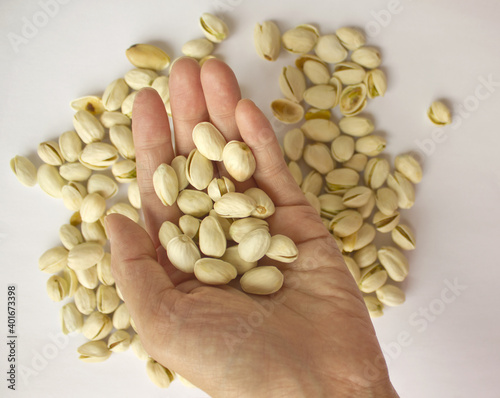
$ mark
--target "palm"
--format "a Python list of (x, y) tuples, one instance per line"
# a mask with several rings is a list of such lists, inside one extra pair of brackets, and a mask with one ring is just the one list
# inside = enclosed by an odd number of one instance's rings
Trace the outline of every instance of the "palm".
[[(152, 173), (161, 162), (170, 162), (174, 155), (165, 115), (159, 98), (150, 92), (142, 94), (143, 101), (134, 108), (134, 138), (137, 150), (137, 170), (148, 234), (136, 225), (119, 216), (111, 217), (107, 227), (122, 231), (119, 241), (112, 241), (113, 267), (118, 283), (148, 351), (156, 360), (178, 372), (206, 391), (225, 396), (244, 396), (243, 391), (257, 391), (268, 379), (284, 392), (284, 382), (290, 391), (297, 387), (306, 367), (310, 383), (325, 381), (325, 368), (331, 380), (342, 384), (343, 374), (354, 374), (356, 382), (364, 378), (358, 364), (367, 358), (372, 361), (379, 353), (375, 335), (360, 294), (342, 259), (333, 239), (288, 172), (275, 138), (265, 117), (249, 102), (238, 104), (239, 94), (236, 81), (228, 67), (218, 61), (209, 61), (200, 81), (199, 70), (191, 60), (183, 60), (173, 69), (179, 73), (171, 78), (171, 96), (177, 153), (187, 154), (193, 146), (190, 133), (196, 123), (210, 119), (229, 140), (243, 138), (252, 149), (257, 160), (257, 169), (253, 180), (236, 186), (240, 190), (257, 185), (269, 194), (277, 206), (275, 215), (268, 219), (272, 234), (285, 234), (294, 240), (299, 250), (299, 259), (291, 264), (279, 264), (285, 275), (284, 287), (272, 296), (250, 296), (241, 292), (237, 283), (221, 287), (204, 286), (191, 275), (184, 274), (170, 265), (158, 240), (158, 230), (163, 221), (176, 219), (179, 215), (178, 209), (164, 207), (155, 196), (151, 181)], [(296, 379), (296, 384), (287, 382), (292, 374)]]

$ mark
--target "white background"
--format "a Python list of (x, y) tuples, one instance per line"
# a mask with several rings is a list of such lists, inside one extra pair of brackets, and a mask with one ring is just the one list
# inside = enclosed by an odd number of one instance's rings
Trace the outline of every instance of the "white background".
[[(230, 26), (231, 36), (214, 51), (232, 66), (241, 84), (244, 97), (253, 98), (272, 120), (268, 107), (271, 100), (281, 96), (277, 83), (280, 69), (295, 59), (284, 52), (275, 64), (260, 60), (254, 51), (252, 37), (255, 23), (270, 19), (276, 21), (283, 31), (301, 23), (315, 23), (323, 33), (331, 33), (340, 26), (357, 26), (370, 32), (369, 44), (380, 48), (390, 87), (385, 98), (370, 101), (366, 111), (374, 117), (378, 132), (387, 136), (389, 156), (426, 147), (421, 154), (425, 176), (417, 191), (417, 204), (401, 216), (416, 232), (418, 248), (408, 255), (412, 267), (404, 286), (408, 300), (403, 306), (387, 310), (385, 316), (373, 322), (388, 360), (392, 381), (402, 397), (498, 397), (500, 358), (498, 291), (500, 264), (498, 258), (500, 185), (498, 116), (500, 108), (500, 52), (498, 48), (500, 4), (493, 0), (444, 0), (285, 1), (154, 1), (67, 1), (24, 43), (12, 46), (8, 34), (22, 35), (24, 23), (40, 16), (42, 9), (38, 1), (2, 0), (0, 7), (0, 201), (0, 240), (1, 256), (0, 279), (0, 336), (6, 336), (6, 284), (18, 284), (18, 365), (25, 366), (24, 376), (18, 372), (17, 392), (11, 394), (6, 387), (6, 338), (0, 337), (0, 396), (35, 397), (92, 396), (204, 397), (203, 392), (187, 389), (176, 380), (168, 391), (158, 390), (147, 378), (143, 364), (130, 352), (112, 356), (105, 364), (85, 364), (78, 360), (75, 350), (83, 341), (82, 336), (71, 336), (54, 353), (50, 335), (60, 335), (58, 320), (59, 305), (48, 300), (44, 283), (49, 276), (38, 271), (37, 259), (47, 249), (58, 244), (58, 227), (71, 216), (59, 200), (50, 199), (37, 187), (29, 189), (19, 184), (9, 168), (9, 159), (19, 153), (40, 164), (35, 148), (39, 142), (57, 138), (62, 132), (72, 129), (70, 100), (84, 95), (101, 94), (106, 85), (132, 68), (123, 53), (132, 43), (143, 42), (158, 44), (176, 58), (184, 41), (202, 36), (196, 21), (203, 11), (221, 14)], [(452, 106), (456, 124), (442, 129), (434, 128), (424, 115), (429, 104), (440, 97)], [(288, 127), (273, 123), (280, 138)], [(463, 287), (454, 293), (446, 285), (456, 283)], [(497, 82), (485, 88), (484, 80)]]

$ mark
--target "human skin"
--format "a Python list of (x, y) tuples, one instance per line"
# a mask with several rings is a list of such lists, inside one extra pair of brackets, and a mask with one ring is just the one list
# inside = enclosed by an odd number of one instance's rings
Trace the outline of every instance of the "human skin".
[[(112, 271), (146, 350), (155, 360), (184, 377), (198, 387), (214, 397), (396, 397), (373, 326), (358, 287), (350, 274), (332, 237), (289, 173), (270, 123), (252, 101), (241, 98), (238, 83), (232, 70), (220, 60), (208, 60), (201, 69), (195, 60), (184, 58), (175, 63), (170, 78), (170, 93), (176, 148), (174, 155), (168, 119), (163, 103), (154, 90), (145, 88), (137, 96), (133, 111), (133, 126), (138, 178), (145, 221), (145, 229), (122, 215), (113, 214), (106, 217), (105, 226), (111, 243)], [(268, 220), (271, 234), (283, 234), (293, 239), (299, 250), (299, 258), (289, 265), (262, 260), (262, 264), (277, 264), (284, 274), (284, 285), (280, 291), (270, 296), (247, 295), (240, 290), (237, 282), (224, 286), (206, 286), (189, 274), (182, 273), (170, 264), (158, 238), (159, 227), (166, 220), (176, 222), (181, 214), (176, 206), (166, 207), (157, 199), (152, 182), (152, 175), (160, 163), (170, 163), (175, 155), (187, 156), (194, 146), (191, 136), (192, 128), (201, 121), (211, 121), (228, 140), (244, 140), (251, 149), (257, 161), (257, 170), (250, 181), (235, 184), (239, 192), (255, 185), (266, 191), (276, 205), (276, 213)], [(215, 172), (229, 176), (220, 164)]]

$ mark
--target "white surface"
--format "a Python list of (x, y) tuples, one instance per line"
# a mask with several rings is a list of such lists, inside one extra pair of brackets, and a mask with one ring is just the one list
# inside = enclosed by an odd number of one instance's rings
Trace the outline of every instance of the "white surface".
[[(500, 269), (497, 255), (500, 187), (498, 115), (500, 104), (500, 53), (498, 49), (500, 3), (493, 1), (388, 1), (241, 1), (237, 0), (191, 1), (68, 1), (16, 53), (7, 36), (11, 32), (20, 36), (24, 17), (31, 21), (41, 9), (38, 1), (2, 0), (0, 7), (0, 138), (1, 180), (0, 241), (2, 264), (0, 271), (0, 342), (0, 396), (34, 397), (95, 396), (203, 397), (203, 392), (187, 389), (176, 381), (169, 390), (161, 391), (148, 381), (143, 365), (130, 352), (112, 356), (108, 362), (92, 365), (79, 362), (74, 349), (82, 342), (81, 336), (71, 336), (56, 353), (50, 351), (51, 335), (60, 334), (57, 305), (46, 297), (45, 282), (48, 276), (37, 271), (37, 259), (42, 252), (58, 243), (58, 227), (67, 221), (70, 214), (59, 201), (48, 198), (38, 187), (28, 189), (19, 184), (9, 169), (9, 159), (19, 153), (39, 162), (35, 153), (38, 142), (55, 138), (72, 127), (69, 101), (80, 96), (101, 93), (107, 84), (131, 68), (123, 52), (134, 42), (160, 43), (172, 56), (179, 56), (184, 41), (202, 36), (196, 21), (201, 12), (223, 13), (231, 31), (231, 38), (217, 47), (215, 53), (222, 56), (234, 70), (242, 85), (243, 95), (251, 98), (271, 116), (267, 104), (280, 95), (276, 79), (281, 68), (295, 59), (285, 52), (275, 64), (267, 63), (256, 56), (252, 41), (253, 24), (269, 19), (275, 20), (283, 31), (301, 23), (314, 23), (326, 34), (343, 25), (370, 27), (375, 34), (368, 41), (382, 50), (383, 66), (390, 80), (386, 98), (370, 101), (367, 112), (375, 116), (377, 130), (387, 135), (390, 156), (419, 148), (417, 143), (431, 142), (435, 129), (424, 114), (432, 100), (444, 97), (452, 106), (456, 120), (461, 119), (463, 124), (442, 128), (442, 141), (423, 157), (425, 179), (417, 188), (417, 202), (413, 209), (403, 212), (403, 218), (415, 229), (419, 248), (409, 255), (412, 271), (404, 283), (408, 301), (401, 307), (387, 310), (384, 317), (374, 322), (387, 356), (393, 382), (402, 397), (498, 397), (500, 350), (498, 309)], [(18, 363), (34, 372), (24, 376), (18, 372), (17, 392), (11, 394), (6, 387), (5, 303), (7, 282), (18, 285)], [(456, 295), (445, 291), (446, 304), (441, 301), (444, 288), (455, 281), (467, 288)], [(481, 78), (497, 82), (490, 92), (481, 86)], [(422, 309), (437, 313), (433, 320), (425, 321)], [(279, 137), (288, 129), (274, 122)], [(52, 357), (41, 364), (39, 355)], [(395, 3), (397, 14), (387, 12)], [(408, 341), (403, 348), (398, 342), (398, 338)]]

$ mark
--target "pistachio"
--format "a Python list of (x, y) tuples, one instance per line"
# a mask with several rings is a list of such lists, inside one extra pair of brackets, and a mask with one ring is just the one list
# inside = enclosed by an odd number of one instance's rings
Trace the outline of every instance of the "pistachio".
[(367, 203), (363, 206), (358, 208), (357, 210), (361, 215), (363, 219), (370, 217), (376, 204), (375, 195), (371, 195), (370, 198)]
[(59, 231), (59, 235), (61, 242), (66, 249), (69, 250), (78, 244), (83, 242), (83, 238), (81, 232), (75, 227), (69, 224), (65, 224), (60, 227)]
[(288, 168), (291, 174), (295, 181), (299, 187), (302, 183), (303, 179), (302, 171), (299, 165), (294, 161), (290, 161), (288, 164)]
[(319, 38), (315, 48), (315, 53), (323, 60), (328, 63), (338, 63), (343, 61), (347, 58), (348, 52), (343, 46), (337, 36), (333, 34), (325, 35)]
[(85, 166), (90, 169), (95, 170), (102, 170), (107, 168), (113, 164), (118, 160), (118, 154), (117, 149), (113, 146), (109, 144), (100, 142), (95, 142), (85, 146), (85, 147), (79, 156), (79, 161)]
[(400, 155), (396, 156), (394, 163), (396, 170), (398, 171), (411, 182), (415, 184), (420, 182), (422, 179), (422, 171), (421, 167), (419, 163), (412, 155), (407, 154), (405, 155)]
[(333, 159), (339, 162), (346, 162), (350, 160), (354, 154), (355, 146), (355, 142), (353, 138), (349, 136), (345, 135), (341, 135), (335, 138), (331, 144), (331, 152)]
[(341, 196), (332, 194), (323, 194), (318, 197), (320, 204), (321, 212), (321, 216), (326, 218), (330, 220), (340, 212), (346, 209)]
[(242, 182), (247, 180), (254, 174), (256, 167), (256, 162), (252, 151), (246, 143), (234, 140), (226, 144), (223, 151), (222, 158), (225, 167), (228, 173), (237, 181)]
[(174, 170), (177, 176), (179, 191), (181, 191), (185, 189), (189, 184), (189, 183), (186, 176), (186, 169), (187, 159), (185, 156), (179, 155), (172, 160), (171, 165), (171, 166)]
[(127, 217), (136, 223), (139, 222), (139, 214), (136, 209), (127, 203), (121, 202), (117, 202), (119, 203), (116, 203), (107, 210), (106, 215), (113, 214), (119, 214), (123, 215)]
[(142, 206), (140, 192), (137, 180), (133, 180), (129, 185), (127, 191), (127, 196), (130, 203), (133, 207), (137, 209), (141, 209)]
[(377, 249), (375, 244), (370, 244), (356, 251), (353, 255), (354, 259), (360, 268), (364, 268), (373, 264), (377, 259)]
[(415, 238), (413, 233), (411, 229), (407, 225), (399, 224), (391, 231), (391, 235), (393, 242), (397, 244), (401, 248), (404, 250), (415, 250)]
[(97, 304), (95, 291), (82, 285), (81, 284), (76, 291), (74, 296), (75, 304), (77, 308), (82, 314), (87, 315), (91, 314), (95, 309)]
[(355, 187), (358, 183), (359, 179), (359, 174), (352, 169), (344, 168), (339, 168), (331, 171), (326, 175), (325, 179), (327, 187), (330, 192), (340, 193), (344, 193), (348, 190)]
[[(334, 235), (332, 235), (333, 238), (335, 242), (340, 253), (342, 253), (343, 249), (343, 243), (342, 239)], [(325, 218), (324, 224), (325, 228), (329, 229), (330, 220), (326, 220)]]
[(62, 134), (59, 138), (59, 146), (60, 152), (65, 160), (69, 162), (74, 162), (78, 161), (78, 157), (82, 149), (82, 142), (78, 134), (74, 131), (67, 131)]
[(65, 279), (61, 277), (56, 275), (52, 275), (47, 281), (46, 286), (47, 293), (50, 299), (56, 302), (63, 300), (67, 296), (69, 291), (69, 287), (68, 283)]
[(83, 323), (83, 316), (78, 310), (73, 302), (64, 305), (60, 310), (59, 316), (60, 320), (61, 328), (64, 334), (68, 334), (74, 332), (78, 332), (82, 329)]
[(377, 156), (385, 149), (386, 145), (386, 140), (382, 137), (374, 134), (359, 138), (356, 142), (355, 147), (356, 151), (360, 153), (364, 154), (368, 156)]
[(194, 273), (197, 279), (205, 284), (214, 285), (218, 285), (227, 284), (237, 276), (237, 270), (233, 265), (223, 260), (211, 258), (204, 258), (197, 260), (194, 266)]
[(374, 264), (370, 266), (362, 269), (358, 286), (361, 291), (365, 293), (370, 293), (374, 292), (378, 289), (384, 285), (387, 280), (387, 273), (380, 264)]
[(340, 112), (346, 116), (352, 116), (356, 115), (362, 111), (365, 107), (367, 102), (366, 98), (367, 96), (367, 91), (366, 87), (363, 82), (359, 84), (351, 85), (344, 88), (340, 96), (339, 103)]
[(397, 193), (398, 199), (398, 206), (403, 209), (407, 209), (411, 208), (414, 204), (415, 200), (415, 193), (414, 188), (411, 182), (405, 177), (397, 171), (393, 175), (389, 175), (387, 179), (387, 185)]
[(281, 34), (277, 25), (271, 21), (266, 21), (261, 24), (256, 23), (254, 30), (254, 44), (257, 54), (263, 59), (270, 61), (275, 61), (279, 55), (281, 47)]
[(258, 218), (264, 219), (272, 216), (275, 212), (275, 206), (273, 202), (269, 196), (262, 190), (255, 187), (251, 187), (243, 193), (250, 198), (254, 199), (256, 206), (254, 210), (252, 211), (251, 216)]
[(222, 178), (214, 178), (208, 186), (207, 192), (211, 199), (215, 202), (221, 198), (224, 195), (229, 192), (235, 192), (235, 186), (233, 182), (227, 177), (223, 176)]
[[(80, 225), (82, 221), (81, 222), (81, 217), (79, 211), (75, 211), (70, 217), (70, 221), (69, 219), (71, 225), (76, 226)], [(77, 184), (76, 182), (75, 184)]]
[(11, 159), (10, 164), (11, 169), (14, 173), (19, 181), (24, 185), (30, 187), (34, 186), (37, 181), (37, 172), (36, 168), (30, 160), (22, 156), (17, 155)]
[(106, 244), (107, 240), (106, 231), (105, 233), (104, 227), (99, 218), (99, 221), (93, 222), (92, 223), (86, 222), (81, 222), (81, 232), (85, 241), (88, 242), (94, 242), (99, 244), (103, 246)]
[(234, 246), (228, 247), (223, 255), (220, 259), (224, 261), (233, 265), (237, 271), (237, 274), (241, 275), (250, 269), (255, 268), (259, 262), (253, 261), (251, 262), (243, 260), (240, 256), (238, 252), (238, 245)]
[(37, 180), (38, 184), (42, 190), (50, 196), (56, 198), (62, 197), (62, 189), (66, 182), (60, 175), (57, 168), (54, 166), (46, 164), (42, 164), (38, 169), (37, 176)]
[(62, 270), (66, 267), (68, 259), (68, 250), (61, 246), (57, 246), (46, 251), (41, 255), (38, 261), (39, 267), (40, 270), (47, 273), (54, 274)]
[(214, 44), (209, 40), (205, 38), (198, 39), (194, 39), (187, 42), (182, 46), (181, 51), (185, 56), (191, 57), (199, 60), (200, 59), (211, 54), (214, 49)]
[(349, 271), (353, 277), (357, 284), (359, 282), (360, 278), (360, 270), (354, 259), (343, 254), (343, 258), (346, 265)]
[(305, 120), (319, 119), (323, 119), (328, 120), (331, 118), (332, 114), (330, 110), (321, 109), (310, 107), (306, 112), (304, 116)]
[(159, 231), (159, 238), (160, 242), (165, 249), (166, 249), (168, 244), (174, 237), (182, 235), (182, 233), (178, 226), (173, 223), (169, 221), (166, 221), (162, 223), (162, 224)]
[(374, 131), (374, 127), (373, 122), (369, 119), (365, 117), (359, 116), (351, 116), (349, 117), (343, 117), (339, 122), (339, 127), (342, 132), (351, 136), (358, 137), (362, 137), (367, 135)]
[(82, 329), (82, 333), (87, 339), (92, 340), (100, 340), (104, 338), (111, 332), (112, 328), (112, 323), (110, 317), (97, 311), (93, 311), (87, 318), (84, 322)]
[(168, 102), (170, 98), (169, 83), (169, 77), (167, 76), (159, 76), (154, 79), (154, 80), (151, 85), (151, 87), (157, 91), (161, 98), (164, 104)]
[(99, 282), (97, 274), (97, 268), (94, 264), (94, 266), (81, 270), (76, 270), (74, 271), (80, 284), (85, 287), (89, 289), (95, 289), (99, 284)]
[(60, 175), (66, 180), (71, 181), (84, 181), (88, 179), (92, 173), (92, 171), (79, 162), (72, 163), (66, 163), (60, 166), (59, 171)]
[(335, 163), (330, 153), (330, 149), (326, 145), (322, 143), (313, 143), (305, 146), (303, 156), (305, 161), (308, 166), (316, 170), (322, 174), (326, 174), (333, 170), (335, 166)]
[(149, 354), (147, 353), (143, 347), (142, 343), (138, 334), (135, 334), (132, 339), (131, 342), (131, 346), (132, 350), (139, 360), (146, 360), (149, 358)]
[(357, 49), (352, 52), (351, 56), (351, 60), (364, 67), (370, 69), (376, 68), (380, 65), (381, 61), (381, 57), (379, 51), (373, 47), (365, 46)]
[(340, 133), (339, 129), (335, 123), (329, 120), (321, 119), (314, 119), (306, 121), (301, 127), (301, 130), (308, 139), (321, 142), (329, 142), (338, 137)]
[(134, 91), (130, 93), (130, 94), (126, 96), (121, 105), (121, 112), (129, 118), (132, 118), (133, 106), (136, 97), (138, 93), (138, 91)]
[(118, 161), (112, 165), (112, 170), (111, 168), (112, 173), (116, 180), (120, 183), (129, 183), (136, 180), (137, 176), (136, 169), (136, 165), (135, 161), (128, 159), (122, 161)]
[(76, 271), (79, 270), (84, 270), (93, 266), (97, 264), (104, 256), (104, 251), (103, 247), (99, 244), (94, 242), (85, 242), (79, 244), (75, 246), (70, 250), (68, 254), (67, 263), (68, 267)]
[(348, 27), (342, 27), (338, 29), (337, 28), (336, 33), (337, 37), (339, 38), (342, 45), (348, 50), (353, 51), (360, 47), (364, 45), (366, 41), (364, 34), (359, 29)]
[(96, 222), (104, 214), (106, 207), (106, 201), (102, 196), (97, 193), (91, 193), (84, 197), (80, 208), (80, 212), (82, 221), (90, 223)]
[(352, 252), (356, 250), (359, 250), (370, 244), (374, 239), (376, 235), (376, 231), (374, 227), (367, 223), (363, 223), (360, 229), (353, 234), (347, 236), (342, 239), (343, 247), (343, 252)]
[(358, 172), (362, 172), (365, 168), (368, 160), (368, 158), (366, 155), (358, 153), (354, 153), (352, 157), (341, 165), (345, 168), (349, 168)]
[(279, 86), (284, 96), (291, 101), (300, 102), (302, 101), (304, 92), (306, 89), (306, 83), (304, 75), (298, 68), (292, 66), (283, 67), (279, 78)]
[(378, 158), (373, 158), (368, 161), (365, 167), (364, 174), (364, 180), (366, 185), (373, 189), (377, 189), (381, 187), (385, 182), (390, 172), (390, 167), (389, 163), (386, 159)]
[(364, 81), (366, 75), (366, 71), (359, 65), (353, 62), (340, 62), (335, 65), (333, 76), (337, 77), (344, 85), (353, 85), (358, 84)]
[(310, 105), (319, 109), (326, 109), (333, 108), (337, 105), (338, 101), (338, 92), (336, 87), (332, 85), (328, 84), (318, 84), (320, 85), (315, 85), (305, 90), (303, 96), (305, 102)]
[(277, 292), (282, 286), (284, 281), (284, 277), (281, 271), (277, 268), (273, 266), (261, 266), (249, 270), (243, 274), (240, 280), (240, 284), (243, 291), (250, 294), (263, 295), (268, 295)]
[(431, 122), (439, 126), (447, 125), (451, 123), (452, 121), (451, 113), (449, 109), (443, 102), (439, 101), (434, 101), (429, 108), (427, 114)]
[(187, 273), (193, 273), (195, 264), (196, 261), (201, 258), (200, 252), (197, 246), (189, 236), (185, 235), (181, 235), (174, 237), (168, 242), (166, 250), (168, 258), (173, 265), (180, 270)]
[[(106, 88), (104, 92), (102, 97), (102, 101), (104, 106), (107, 111), (116, 111), (120, 109), (124, 100), (128, 95), (129, 91), (129, 87), (126, 82), (124, 78), (119, 78), (110, 83)], [(101, 122), (104, 115), (104, 113), (101, 117)]]
[(353, 234), (359, 230), (363, 224), (363, 219), (359, 212), (352, 210), (345, 210), (338, 213), (331, 221), (329, 226), (330, 230), (332, 230), (334, 234), (341, 238), (343, 238)]
[[(67, 209), (74, 211), (79, 211), (83, 198), (87, 195), (87, 191), (85, 187), (81, 184), (76, 182), (69, 182), (68, 184), (63, 186), (61, 190), (61, 194), (63, 203)], [(81, 217), (79, 221), (81, 223)]]
[(310, 192), (315, 195), (319, 195), (323, 187), (323, 178), (321, 174), (314, 170), (311, 170), (308, 174), (304, 179), (301, 186), (301, 190), (304, 192)]
[(283, 45), (286, 50), (292, 53), (299, 54), (307, 53), (313, 49), (316, 44), (318, 40), (319, 34), (318, 30), (313, 25), (304, 24), (296, 27), (287, 31), (283, 34), (282, 39)]
[(114, 180), (107, 176), (103, 174), (93, 174), (89, 179), (87, 183), (87, 189), (89, 194), (96, 193), (100, 195), (105, 199), (109, 199), (113, 197), (117, 194), (118, 190), (118, 185)]
[(70, 102), (70, 106), (73, 110), (77, 111), (81, 110), (85, 110), (93, 114), (100, 114), (105, 110), (102, 101), (100, 97), (94, 96), (87, 96), (78, 98)]
[(97, 270), (98, 279), (103, 285), (110, 286), (114, 285), (115, 280), (111, 271), (111, 257), (110, 253), (105, 253), (102, 259), (96, 264)]
[(230, 237), (229, 231), (233, 221), (229, 218), (225, 218), (221, 217), (217, 214), (215, 210), (211, 209), (213, 210), (210, 210), (209, 215), (216, 218), (221, 226), (222, 229), (224, 233), (226, 240), (231, 240), (231, 235)]
[(271, 109), (273, 114), (275, 118), (282, 122), (286, 124), (291, 124), (298, 123), (303, 118), (304, 114), (304, 108), (299, 104), (293, 101), (286, 99), (278, 99), (271, 102)]
[(226, 142), (225, 138), (215, 126), (209, 122), (201, 122), (195, 126), (192, 132), (192, 136), (194, 143), (200, 154), (201, 154), (206, 158), (213, 161), (222, 161), (223, 159), (222, 155)]
[(199, 190), (202, 190), (208, 187), (209, 184), (213, 178), (213, 167), (212, 162), (200, 153), (197, 149), (193, 149), (187, 159), (186, 168), (186, 175), (187, 179), (192, 186)]
[(400, 282), (404, 280), (408, 274), (409, 268), (408, 261), (404, 255), (404, 254), (394, 247), (388, 246), (383, 246), (378, 251), (378, 258), (380, 262), (384, 267), (388, 273), (389, 277), (395, 281)]
[(240, 243), (244, 236), (245, 236), (250, 232), (260, 228), (269, 231), (269, 227), (268, 223), (264, 220), (252, 217), (247, 217), (249, 218), (244, 218), (235, 220), (231, 225), (229, 229), (229, 234), (231, 238), (234, 242)]
[(107, 345), (109, 350), (113, 352), (125, 352), (130, 347), (131, 341), (131, 337), (129, 333), (125, 330), (117, 330), (109, 336)]
[(265, 255), (269, 258), (281, 262), (286, 263), (290, 263), (295, 261), (298, 257), (298, 251), (297, 247), (293, 241), (289, 237), (280, 234), (272, 235), (269, 247)]
[(226, 250), (226, 246), (227, 244), (225, 234), (220, 224), (216, 218), (212, 216), (207, 216), (202, 221), (199, 228), (199, 245), (201, 252), (207, 256), (216, 257), (221, 257)]
[(316, 211), (319, 215), (321, 212), (321, 205), (319, 200), (317, 196), (309, 192), (305, 192), (304, 195), (310, 204)]
[(104, 137), (104, 128), (97, 118), (89, 112), (84, 110), (79, 110), (73, 117), (73, 124), (76, 131), (79, 136), (84, 143), (89, 144), (94, 142), (101, 141)]
[(126, 55), (128, 59), (135, 67), (139, 68), (150, 69), (158, 71), (167, 68), (170, 62), (170, 58), (164, 51), (157, 47), (153, 45), (147, 44), (135, 44), (126, 50)]
[(212, 42), (219, 43), (226, 39), (229, 33), (228, 27), (225, 22), (221, 19), (212, 14), (208, 13), (203, 13), (199, 20), (201, 28), (206, 38)]
[(68, 297), (73, 297), (79, 285), (78, 279), (76, 274), (75, 271), (74, 271), (67, 267), (63, 270), (63, 277), (66, 281), (68, 285)]
[(376, 212), (373, 218), (373, 223), (378, 231), (384, 233), (392, 231), (396, 226), (399, 222), (400, 216), (399, 212), (395, 211), (392, 215), (387, 215), (381, 212)]
[(374, 69), (367, 72), (365, 77), (364, 82), (367, 88), (367, 94), (369, 98), (374, 98), (378, 96), (384, 96), (387, 88), (387, 80), (385, 75), (383, 71), (379, 69)]
[(398, 200), (397, 195), (391, 188), (384, 187), (377, 190), (376, 195), (376, 205), (381, 213), (389, 216), (393, 214), (397, 210), (398, 206)]
[(188, 236), (193, 239), (197, 236), (199, 231), (200, 227), (201, 220), (190, 215), (184, 215), (179, 218), (179, 227), (182, 233)]
[(396, 286), (392, 285), (387, 285), (387, 284), (376, 290), (376, 295), (379, 301), (388, 306), (397, 306), (403, 304), (405, 301), (405, 294), (401, 289)]
[(371, 318), (377, 318), (382, 316), (383, 314), (383, 305), (376, 297), (370, 296), (365, 296), (364, 298), (365, 304), (368, 310), (369, 314)]
[(129, 71), (125, 74), (124, 79), (128, 86), (134, 90), (140, 90), (143, 88), (151, 86), (153, 82), (158, 76), (157, 72), (147, 69), (137, 68)]
[(109, 136), (112, 143), (115, 146), (122, 157), (133, 160), (135, 159), (135, 149), (134, 145), (132, 132), (130, 128), (126, 126), (122, 125), (118, 125), (110, 127), (109, 132)]
[(180, 192), (177, 198), (177, 204), (179, 208), (184, 214), (188, 214), (198, 218), (202, 217), (209, 213), (213, 206), (213, 202), (205, 192), (187, 189)]
[(162, 388), (168, 388), (170, 384), (174, 379), (174, 374), (168, 369), (162, 366), (162, 365), (151, 358), (148, 358), (146, 366), (146, 371), (150, 379), (157, 387)]
[[(129, 126), (131, 125), (131, 121), (129, 117), (125, 115), (120, 112), (114, 111), (105, 111), (100, 117), (100, 121), (103, 126), (107, 128), (111, 128), (111, 127), (120, 125)], [(117, 108), (118, 109), (120, 108), (123, 101), (122, 100)], [(127, 90), (128, 93), (128, 87)]]
[(59, 144), (54, 141), (46, 141), (48, 142), (43, 142), (38, 145), (37, 153), (42, 160), (46, 163), (54, 166), (58, 166), (64, 163), (65, 160), (60, 150)]
[(255, 200), (249, 196), (242, 193), (233, 192), (229, 192), (222, 196), (214, 205), (214, 209), (218, 215), (224, 218), (244, 218), (249, 216), (257, 209), (257, 204)]
[(308, 54), (309, 58), (304, 62), (302, 68), (304, 73), (309, 79), (312, 83), (316, 85), (323, 84), (328, 84), (331, 76), (327, 66), (320, 58), (312, 55)]
[(87, 363), (95, 363), (102, 362), (108, 359), (111, 354), (111, 352), (108, 348), (105, 342), (101, 341), (90, 341), (78, 347), (77, 352), (80, 354), (79, 359)]
[(262, 228), (258, 228), (244, 235), (239, 243), (238, 248), (238, 252), (241, 258), (246, 261), (251, 262), (260, 260), (267, 252), (270, 246), (271, 242), (271, 235), (266, 229)]
[(362, 186), (358, 186), (348, 190), (342, 197), (343, 204), (347, 207), (356, 208), (364, 206), (369, 200), (373, 193), (371, 189), (367, 187)]
[(122, 329), (124, 330), (129, 328), (130, 326), (130, 314), (128, 309), (125, 303), (121, 303), (117, 308), (113, 314), (112, 323), (113, 323), (113, 327), (118, 330)]
[(179, 193), (178, 183), (177, 176), (174, 169), (170, 166), (164, 163), (163, 163), (158, 166), (153, 175), (153, 184), (156, 194), (162, 203), (166, 206), (171, 206), (175, 203)]

